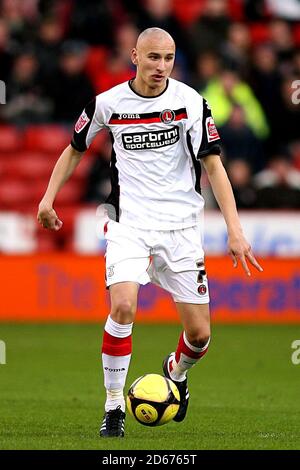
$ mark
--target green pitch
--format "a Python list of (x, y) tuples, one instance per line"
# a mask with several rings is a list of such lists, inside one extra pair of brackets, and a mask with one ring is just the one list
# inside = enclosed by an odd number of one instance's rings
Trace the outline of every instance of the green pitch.
[[(141, 449), (145, 450), (204, 449), (300, 449), (300, 365), (293, 365), (291, 358), (293, 351), (290, 344), (296, 339), (300, 339), (300, 326), (213, 326), (213, 338), (209, 352), (190, 373), (189, 380), (191, 399), (187, 418), (181, 423), (174, 422), (158, 428), (148, 428), (139, 424), (129, 415), (126, 420), (126, 435), (124, 439), (99, 439), (98, 430), (103, 412), (104, 395), (102, 385), (103, 381), (100, 360), (101, 325), (28, 325), (0, 324), (0, 339), (6, 343), (6, 365), (0, 365), (0, 449), (103, 449), (110, 450)], [(168, 352), (174, 349), (180, 329), (176, 326), (146, 326), (137, 324), (134, 329), (133, 358), (127, 384), (127, 388), (134, 379), (145, 373), (161, 373), (161, 361)]]

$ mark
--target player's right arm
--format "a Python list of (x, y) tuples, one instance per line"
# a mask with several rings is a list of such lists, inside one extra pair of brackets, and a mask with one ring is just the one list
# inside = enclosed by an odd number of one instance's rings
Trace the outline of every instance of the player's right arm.
[(56, 196), (59, 191), (72, 174), (83, 156), (83, 152), (77, 151), (73, 146), (69, 145), (62, 153), (55, 166), (51, 175), (47, 189), (39, 205), (37, 217), (39, 223), (45, 228), (58, 231), (62, 226), (62, 222), (58, 217), (53, 207)]
[(104, 126), (104, 116), (101, 107), (101, 101), (96, 98), (89, 102), (81, 114), (75, 125), (73, 136), (71, 143), (62, 153), (57, 162), (52, 172), (46, 192), (39, 205), (37, 217), (40, 224), (45, 228), (53, 230), (59, 230), (62, 226), (62, 222), (58, 217), (53, 207), (54, 202), (57, 194), (64, 184), (73, 173), (80, 161), (85, 151), (89, 146), (95, 136)]

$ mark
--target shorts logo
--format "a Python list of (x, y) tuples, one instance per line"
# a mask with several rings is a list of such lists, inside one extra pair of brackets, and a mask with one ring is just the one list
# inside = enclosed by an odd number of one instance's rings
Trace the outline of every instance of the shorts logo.
[(166, 131), (156, 131), (148, 132), (130, 133), (122, 134), (122, 139), (123, 145), (126, 150), (137, 150), (154, 149), (172, 145), (179, 141), (179, 130), (178, 126), (175, 126)]
[(111, 266), (107, 268), (107, 277), (109, 278), (114, 276), (114, 266)]
[(77, 133), (81, 132), (82, 129), (87, 125), (90, 120), (85, 111), (83, 111), (81, 115), (75, 125), (75, 132)]
[(200, 295), (205, 295), (207, 291), (207, 288), (205, 284), (202, 284), (198, 287), (198, 291)]
[(160, 119), (163, 123), (168, 124), (169, 124), (175, 120), (175, 114), (173, 110), (167, 109), (165, 110), (163, 110), (160, 114)]
[(214, 122), (214, 121), (212, 117), (208, 117), (206, 120), (206, 129), (208, 142), (211, 142), (219, 139), (220, 138)]

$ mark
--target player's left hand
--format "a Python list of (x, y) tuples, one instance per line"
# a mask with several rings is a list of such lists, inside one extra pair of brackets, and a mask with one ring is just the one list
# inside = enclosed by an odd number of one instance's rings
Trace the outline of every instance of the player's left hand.
[(37, 219), (38, 221), (44, 228), (56, 231), (60, 230), (63, 224), (63, 223), (58, 217), (53, 207), (42, 202), (41, 202), (39, 206), (38, 214), (37, 215)]
[(229, 235), (228, 238), (228, 252), (233, 262), (234, 269), (235, 269), (240, 261), (244, 270), (248, 276), (251, 276), (251, 273), (247, 263), (248, 260), (258, 271), (262, 272), (264, 270), (257, 261), (253, 254), (250, 244), (247, 241), (242, 234), (237, 236)]

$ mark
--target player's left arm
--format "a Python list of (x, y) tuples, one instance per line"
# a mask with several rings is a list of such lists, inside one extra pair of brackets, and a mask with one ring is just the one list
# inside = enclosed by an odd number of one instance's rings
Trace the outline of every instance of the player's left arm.
[(245, 272), (250, 276), (251, 274), (247, 262), (248, 261), (259, 271), (264, 271), (255, 258), (250, 245), (244, 236), (240, 222), (232, 189), (231, 185), (226, 172), (219, 155), (210, 154), (202, 158), (203, 163), (209, 179), (213, 192), (225, 220), (227, 226), (228, 238), (228, 252), (232, 259), (235, 268), (240, 261)]

